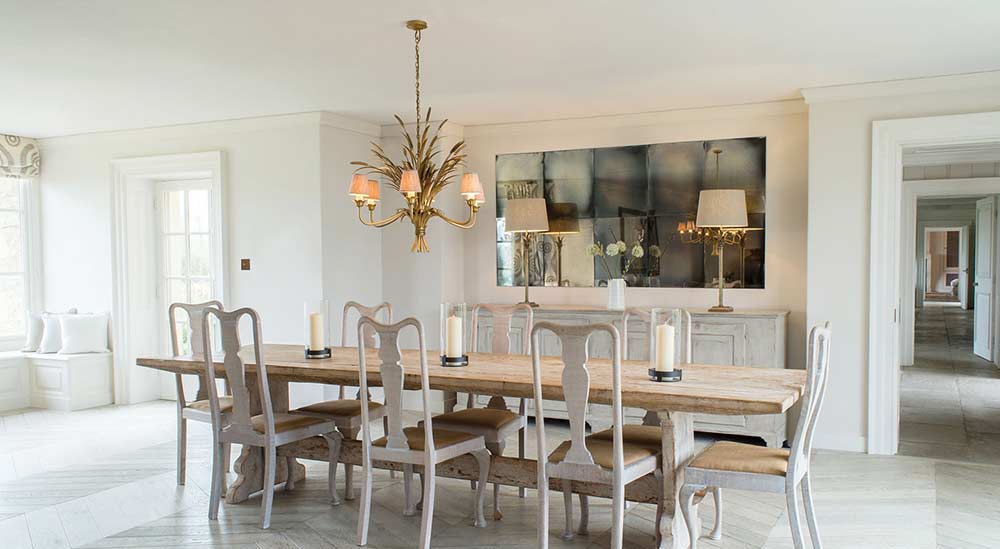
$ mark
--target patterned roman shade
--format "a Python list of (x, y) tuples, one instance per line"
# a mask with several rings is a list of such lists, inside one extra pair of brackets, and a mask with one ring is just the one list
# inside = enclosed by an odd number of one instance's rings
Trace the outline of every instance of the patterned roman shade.
[(40, 172), (40, 151), (36, 140), (17, 136), (0, 134), (0, 177), (17, 178), (38, 177)]

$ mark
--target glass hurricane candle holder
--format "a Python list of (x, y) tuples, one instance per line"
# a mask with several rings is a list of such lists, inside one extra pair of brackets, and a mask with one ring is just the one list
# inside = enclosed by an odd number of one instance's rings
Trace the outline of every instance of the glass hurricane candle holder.
[(679, 310), (666, 310), (653, 308), (650, 315), (650, 353), (648, 374), (651, 380), (661, 382), (672, 382), (681, 381), (682, 371), (675, 368), (676, 352), (676, 326), (679, 326), (680, 317)]
[(468, 357), (465, 350), (469, 349), (467, 323), (468, 319), (466, 303), (450, 303), (446, 302), (441, 304), (440, 327), (440, 341), (441, 365), (446, 366), (464, 366), (468, 364)]
[(304, 338), (305, 358), (312, 359), (330, 358), (331, 350), (329, 346), (330, 337), (329, 320), (329, 306), (327, 300), (306, 300), (304, 304)]

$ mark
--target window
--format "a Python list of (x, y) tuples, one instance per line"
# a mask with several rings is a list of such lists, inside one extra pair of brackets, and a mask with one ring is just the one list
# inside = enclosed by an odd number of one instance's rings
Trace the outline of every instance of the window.
[(30, 287), (28, 244), (28, 180), (0, 177), (0, 343), (23, 339), (26, 331), (28, 312), (30, 308)]
[[(214, 242), (210, 188), (211, 181), (177, 181), (160, 183), (158, 192), (160, 265), (160, 295), (164, 297), (162, 318), (167, 318), (167, 307), (172, 303), (200, 303), (213, 299), (218, 293), (218, 283), (213, 254)], [(178, 318), (178, 333), (182, 353), (190, 352), (190, 329), (182, 313)]]

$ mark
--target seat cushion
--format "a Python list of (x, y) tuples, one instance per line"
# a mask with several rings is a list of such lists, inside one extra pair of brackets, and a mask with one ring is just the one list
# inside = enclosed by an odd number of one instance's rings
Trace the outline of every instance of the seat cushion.
[[(623, 425), (622, 435), (623, 443), (644, 446), (658, 452), (662, 450), (662, 429), (658, 426), (632, 425)], [(591, 438), (598, 440), (605, 440), (612, 441), (613, 429), (609, 429), (592, 434)]]
[[(586, 437), (586, 445), (593, 457), (595, 463), (603, 468), (612, 469), (614, 465), (613, 460), (613, 442), (609, 440), (604, 440)], [(655, 456), (658, 452), (648, 447), (632, 444), (623, 444), (623, 461), (626, 466), (651, 456)], [(570, 448), (572, 441), (564, 441), (549, 455), (548, 462), (553, 463), (562, 462)]]
[[(275, 432), (278, 433), (323, 423), (328, 421), (319, 417), (300, 415), (289, 413), (274, 413)], [(265, 416), (263, 414), (250, 417), (254, 430), (261, 433), (265, 433)]]
[[(303, 412), (315, 414), (321, 414), (336, 417), (353, 417), (361, 415), (361, 401), (354, 399), (338, 399), (315, 403), (295, 410), (293, 412)], [(369, 401), (368, 406), (369, 412), (383, 407), (383, 404), (376, 402)]]
[[(205, 412), (210, 412), (210, 402), (207, 400), (201, 400), (189, 403), (186, 407)], [(220, 411), (224, 413), (231, 411), (233, 404), (233, 398), (229, 396), (220, 396), (219, 401)]]
[(470, 408), (434, 416), (432, 422), (437, 422), (448, 423), (450, 427), (465, 426), (470, 426), (483, 427), (498, 430), (510, 423), (518, 421), (520, 416), (517, 413), (507, 410), (483, 408)]
[[(480, 437), (478, 435), (441, 429), (433, 429), (433, 441), (436, 449), (442, 448)], [(408, 445), (411, 450), (422, 451), (425, 449), (425, 442), (424, 429), (421, 427), (407, 427), (403, 429)], [(383, 437), (373, 441), (372, 445), (378, 447), (387, 447), (388, 437)]]
[(713, 444), (689, 463), (689, 467), (702, 469), (765, 474), (783, 476), (787, 473), (789, 456), (789, 450), (780, 448), (770, 448), (728, 441), (720, 441)]

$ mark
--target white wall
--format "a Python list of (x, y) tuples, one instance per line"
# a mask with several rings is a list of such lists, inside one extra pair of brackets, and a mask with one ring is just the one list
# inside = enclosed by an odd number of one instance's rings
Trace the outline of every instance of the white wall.
[(872, 122), (876, 120), (991, 111), (1000, 109), (1000, 87), (988, 78), (962, 81), (971, 84), (994, 86), (971, 88), (964, 83), (961, 90), (950, 84), (939, 86), (944, 91), (932, 91), (937, 82), (921, 84), (918, 93), (909, 93), (906, 83), (897, 82), (881, 85), (850, 86), (817, 94), (805, 92), (809, 101), (808, 272), (808, 323), (831, 321), (835, 336), (829, 390), (815, 443), (820, 447), (862, 451), (866, 448), (869, 292), (870, 208)]
[[(356, 222), (343, 216), (335, 199), (345, 187), (349, 170), (339, 167), (341, 154), (349, 156), (372, 139), (356, 127), (333, 118), (321, 118), (319, 113), (294, 115), (45, 139), (40, 142), (45, 160), (41, 188), (45, 305), (49, 311), (77, 307), (82, 311), (112, 309), (111, 203), (110, 161), (117, 158), (222, 150), (225, 154), (224, 176), (225, 196), (224, 211), (228, 242), (228, 307), (252, 306), (262, 314), (264, 339), (271, 342), (299, 342), (303, 339), (302, 302), (326, 294), (339, 300), (341, 288), (365, 278), (360, 269), (353, 280), (345, 275), (350, 266), (324, 276), (324, 264), (333, 260), (327, 245), (342, 239), (372, 245), (372, 235), (353, 234)], [(321, 398), (322, 390), (295, 388), (293, 402)], [(251, 271), (239, 271), (239, 258), (251, 258)], [(328, 203), (320, 197), (323, 184), (333, 189)], [(378, 263), (363, 263), (369, 274), (378, 271)], [(325, 292), (325, 283), (338, 289)], [(351, 266), (351, 261), (341, 260), (340, 265)]]
[[(515, 302), (521, 300), (523, 289), (496, 286), (495, 207), (495, 157), (499, 154), (627, 145), (762, 136), (767, 138), (766, 176), (767, 192), (766, 289), (731, 290), (726, 293), (726, 303), (741, 309), (782, 309), (791, 311), (789, 322), (788, 365), (804, 368), (805, 314), (807, 149), (808, 123), (804, 104), (798, 100), (756, 105), (530, 123), (466, 127), (465, 134), (469, 149), (469, 170), (479, 173), (487, 196), (476, 227), (465, 234), (465, 297), (468, 302)], [(629, 305), (653, 305), (704, 308), (715, 304), (716, 290), (708, 289), (629, 288), (625, 296)], [(607, 290), (595, 288), (532, 287), (531, 299), (543, 304), (565, 303), (603, 305), (607, 302)]]

